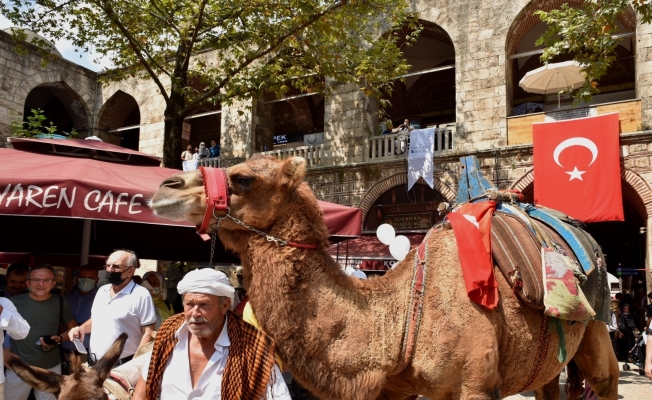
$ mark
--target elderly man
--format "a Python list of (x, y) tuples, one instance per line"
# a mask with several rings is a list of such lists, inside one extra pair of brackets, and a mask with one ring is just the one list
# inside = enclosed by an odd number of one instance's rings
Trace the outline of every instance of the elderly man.
[(242, 320), (230, 311), (235, 302), (235, 292), (224, 273), (210, 269), (190, 271), (178, 285), (178, 291), (183, 296), (184, 312), (168, 319), (158, 332), (149, 364), (149, 370), (144, 369), (133, 396), (133, 400), (222, 399), (229, 400), (244, 399), (291, 399), (286, 385), (274, 360), (274, 347), (273, 340)]
[(128, 338), (117, 365), (121, 365), (131, 360), (140, 345), (148, 343), (155, 326), (156, 318), (153, 302), (148, 290), (132, 281), (135, 270), (139, 264), (136, 254), (129, 250), (120, 250), (111, 254), (107, 260), (106, 265), (108, 284), (99, 288), (95, 296), (91, 310), (91, 317), (81, 326), (70, 330), (70, 336), (83, 341), (86, 334), (91, 333), (89, 362), (93, 362), (102, 358), (121, 333), (128, 333)]

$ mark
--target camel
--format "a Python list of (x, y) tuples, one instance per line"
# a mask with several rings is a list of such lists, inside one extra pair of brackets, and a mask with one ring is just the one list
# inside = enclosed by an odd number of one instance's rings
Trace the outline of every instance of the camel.
[[(549, 329), (542, 312), (528, 307), (516, 296), (500, 273), (496, 273), (501, 298), (496, 309), (489, 311), (469, 300), (465, 289), (454, 233), (448, 229), (431, 234), (427, 241), (425, 291), (420, 327), (414, 343), (414, 354), (404, 368), (399, 368), (411, 290), (415, 251), (382, 277), (366, 280), (357, 280), (346, 276), (339, 266), (324, 249), (329, 248), (328, 234), (315, 196), (303, 179), (306, 172), (306, 160), (296, 157), (280, 160), (271, 157), (255, 156), (225, 171), (230, 199), (228, 214), (244, 224), (225, 217), (228, 211), (214, 211), (210, 221), (218, 229), (219, 240), (241, 258), (245, 287), (261, 328), (275, 340), (277, 352), (296, 380), (321, 399), (363, 400), (382, 399), (400, 400), (422, 395), (435, 399), (461, 399), (488, 400), (536, 389), (536, 399), (557, 399), (559, 394), (558, 376), (571, 357), (573, 391), (577, 392), (583, 378), (588, 380), (601, 399), (617, 400), (618, 367), (604, 322), (561, 323), (568, 357), (564, 363), (558, 360), (559, 339), (556, 332)], [(201, 224), (207, 204), (202, 171), (177, 173), (163, 182), (149, 205), (159, 217)], [(305, 248), (280, 245), (269, 237), (311, 245), (318, 248)], [(253, 231), (249, 227), (265, 232), (267, 238)]]

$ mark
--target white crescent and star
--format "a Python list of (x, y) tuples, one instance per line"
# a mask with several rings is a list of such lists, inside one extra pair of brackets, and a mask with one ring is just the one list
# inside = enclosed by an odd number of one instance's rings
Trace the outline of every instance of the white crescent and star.
[[(598, 156), (598, 149), (596, 144), (592, 141), (583, 137), (574, 137), (565, 140), (556, 147), (553, 154), (554, 160), (560, 167), (564, 166), (559, 162), (559, 157), (562, 152), (569, 147), (578, 146), (584, 147), (591, 151), (592, 159), (588, 166), (592, 165)], [(566, 172), (570, 177), (569, 181), (576, 179), (583, 181), (582, 176), (587, 171), (579, 171), (576, 165), (572, 171), (568, 171)]]

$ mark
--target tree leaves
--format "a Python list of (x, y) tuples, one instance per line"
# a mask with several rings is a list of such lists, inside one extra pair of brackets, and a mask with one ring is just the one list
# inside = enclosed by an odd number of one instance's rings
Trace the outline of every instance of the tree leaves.
[(547, 63), (556, 56), (563, 54), (573, 54), (575, 60), (581, 64), (586, 75), (586, 80), (584, 84), (575, 94), (576, 100), (590, 101), (592, 95), (599, 93), (599, 80), (606, 74), (608, 69), (617, 58), (615, 52), (619, 41), (612, 36), (617, 34), (617, 18), (630, 4), (641, 17), (644, 23), (649, 23), (652, 19), (652, 6), (649, 2), (641, 0), (586, 0), (582, 8), (574, 8), (565, 4), (559, 9), (548, 12), (540, 11), (535, 12), (543, 22), (548, 23), (548, 30), (536, 41), (537, 45), (545, 44), (546, 48), (540, 59)]
[[(0, 11), (16, 25), (30, 29), (50, 39), (65, 39), (82, 49), (90, 48), (113, 63), (116, 68), (100, 77), (103, 82), (118, 81), (133, 77), (150, 79), (157, 85), (167, 104), (165, 118), (179, 125), (184, 117), (206, 104), (229, 103), (270, 93), (280, 97), (293, 88), (303, 92), (327, 92), (326, 77), (338, 82), (359, 84), (370, 96), (392, 86), (390, 82), (408, 71), (399, 46), (406, 41), (393, 33), (406, 26), (412, 27), (411, 40), (418, 34), (419, 26), (415, 16), (409, 12), (407, 0), (65, 0), (5, 0), (0, 6)], [(171, 131), (166, 124), (166, 144)], [(169, 165), (166, 152), (163, 164)]]

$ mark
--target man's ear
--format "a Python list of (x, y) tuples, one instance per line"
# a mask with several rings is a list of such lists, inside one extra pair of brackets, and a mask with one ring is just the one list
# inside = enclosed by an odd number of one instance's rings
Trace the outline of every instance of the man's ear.
[(304, 158), (300, 157), (290, 157), (284, 161), (281, 169), (282, 175), (282, 183), (291, 186), (293, 186), (302, 181), (306, 173), (306, 162)]

